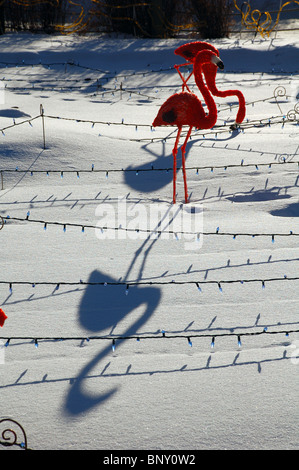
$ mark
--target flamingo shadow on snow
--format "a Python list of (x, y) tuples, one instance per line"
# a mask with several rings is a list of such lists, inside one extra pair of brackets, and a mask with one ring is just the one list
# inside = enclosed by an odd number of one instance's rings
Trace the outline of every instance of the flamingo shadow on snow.
[[(88, 285), (81, 301), (79, 312), (80, 325), (94, 334), (98, 334), (102, 331), (104, 336), (107, 329), (113, 330), (117, 324), (125, 319), (130, 323), (129, 316), (138, 308), (143, 308), (142, 312), (134, 322), (130, 324), (122, 336), (128, 336), (135, 335), (151, 316), (160, 302), (160, 289), (153, 287), (130, 286), (129, 294), (125, 296), (125, 290), (124, 285), (109, 285), (109, 283), (115, 283), (118, 281), (98, 270), (94, 270), (90, 275), (88, 283), (107, 283), (107, 285)], [(80, 372), (73, 383), (66, 400), (65, 407), (68, 414), (77, 415), (86, 411), (102, 403), (113, 396), (117, 391), (119, 387), (115, 387), (105, 392), (97, 394), (88, 394), (83, 390), (85, 381), (89, 377), (92, 370), (105, 358), (111, 354), (112, 337), (106, 347), (99, 352)]]
[[(130, 324), (129, 315), (133, 313), (135, 309), (142, 307), (143, 311), (132, 325), (131, 323), (122, 336), (130, 336), (136, 334), (138, 331), (151, 316), (160, 302), (160, 289), (153, 287), (130, 286), (129, 294), (125, 296), (125, 289), (123, 285), (109, 285), (109, 283), (115, 283), (117, 279), (114, 279), (100, 271), (96, 270), (91, 273), (88, 283), (107, 283), (107, 285), (88, 285), (81, 301), (79, 312), (79, 320), (81, 325), (94, 334), (102, 332), (105, 336), (105, 330), (109, 329), (113, 331), (117, 324), (126, 318)], [(66, 411), (70, 414), (77, 415), (86, 411), (102, 403), (113, 396), (117, 391), (119, 387), (115, 387), (106, 392), (95, 394), (88, 394), (83, 390), (85, 381), (88, 377), (93, 369), (105, 358), (111, 354), (111, 340), (104, 349), (103, 349), (84, 367), (76, 378), (67, 397), (65, 405)]]
[[(150, 153), (155, 159), (148, 164), (142, 166), (143, 169), (148, 169), (148, 171), (140, 171), (141, 165), (135, 167), (131, 166), (126, 167), (124, 173), (124, 183), (132, 189), (146, 193), (157, 191), (172, 183), (173, 179), (173, 157), (172, 153), (166, 156), (165, 143), (163, 142), (162, 152), (158, 154), (148, 148), (150, 144), (146, 144), (143, 148), (146, 152)], [(232, 131), (230, 136), (222, 139), (218, 137), (217, 139), (213, 138), (196, 138), (196, 136), (189, 140), (186, 147), (186, 163), (190, 152), (193, 145), (199, 142), (207, 142), (210, 140), (214, 142), (226, 142), (235, 138), (239, 135), (239, 131)], [(177, 175), (181, 170), (182, 161), (180, 155), (177, 161)], [(154, 178), (149, 178), (148, 174), (151, 173), (152, 168), (156, 169)], [(198, 146), (199, 152), (207, 152), (210, 149)]]
[[(117, 324), (123, 321), (129, 324), (125, 332), (120, 335), (126, 337), (138, 334), (138, 330), (146, 323), (153, 314), (160, 302), (161, 292), (159, 288), (151, 286), (130, 285), (129, 294), (125, 295), (124, 283), (128, 281), (130, 274), (140, 255), (142, 255), (137, 277), (137, 282), (142, 279), (147, 258), (154, 245), (159, 239), (160, 235), (156, 238), (152, 239), (150, 234), (136, 250), (133, 258), (121, 283), (120, 281), (109, 276), (99, 270), (95, 270), (90, 274), (88, 285), (79, 307), (79, 320), (82, 327), (94, 333), (102, 332), (106, 335), (105, 331), (110, 328), (110, 336)], [(84, 367), (76, 378), (65, 401), (65, 411), (71, 415), (77, 415), (87, 411), (111, 398), (119, 388), (115, 387), (106, 392), (95, 395), (84, 393), (84, 381), (90, 377), (90, 371), (97, 366), (99, 362), (111, 354), (111, 341), (108, 345), (103, 349)], [(165, 213), (153, 231), (153, 234), (167, 218), (168, 219), (170, 208)], [(127, 340), (123, 339), (122, 343)], [(176, 217), (177, 213), (172, 217)]]
[[(103, 332), (103, 336), (108, 334), (104, 332), (110, 329), (111, 341), (113, 337), (111, 333), (121, 320), (129, 324), (126, 330), (120, 335), (124, 337), (138, 335), (138, 331), (150, 318), (154, 313), (161, 299), (161, 288), (150, 286), (130, 285), (129, 294), (125, 295), (124, 283), (128, 281), (130, 275), (140, 255), (141, 259), (136, 280), (140, 282), (143, 278), (146, 261), (154, 245), (159, 239), (161, 235), (153, 239), (150, 233), (136, 250), (133, 258), (121, 282), (107, 275), (99, 270), (94, 270), (90, 275), (87, 288), (80, 303), (79, 312), (79, 319), (81, 326), (93, 333)], [(85, 380), (90, 377), (90, 371), (94, 368), (105, 358), (111, 354), (111, 342), (109, 341), (107, 346), (98, 353), (81, 371), (74, 381), (65, 402), (65, 411), (71, 415), (77, 415), (87, 411), (111, 398), (118, 390), (117, 386), (106, 392), (95, 395), (87, 394), (83, 390)], [(153, 234), (166, 220), (169, 225), (179, 213), (179, 208), (169, 221), (170, 208), (168, 208), (154, 229)], [(121, 343), (127, 340), (123, 339)]]

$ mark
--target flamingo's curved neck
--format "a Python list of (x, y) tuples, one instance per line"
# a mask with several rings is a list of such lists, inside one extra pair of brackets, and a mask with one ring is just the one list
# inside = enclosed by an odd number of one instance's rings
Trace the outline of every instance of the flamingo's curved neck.
[(212, 128), (215, 124), (217, 120), (217, 108), (214, 100), (212, 96), (204, 82), (202, 74), (202, 59), (203, 61), (202, 53), (199, 53), (195, 61), (194, 66), (194, 72), (195, 82), (201, 92), (206, 104), (208, 108), (208, 114), (206, 114), (204, 121), (201, 121), (200, 128), (205, 129)]
[(241, 91), (234, 89), (221, 91), (217, 88), (216, 83), (216, 77), (217, 69), (214, 65), (210, 64), (203, 64), (202, 69), (203, 75), (204, 73), (205, 80), (210, 91), (214, 96), (222, 97), (224, 98), (230, 96), (236, 96), (239, 101), (239, 109), (236, 118), (236, 122), (240, 123), (244, 120), (245, 114), (245, 100), (244, 96)]

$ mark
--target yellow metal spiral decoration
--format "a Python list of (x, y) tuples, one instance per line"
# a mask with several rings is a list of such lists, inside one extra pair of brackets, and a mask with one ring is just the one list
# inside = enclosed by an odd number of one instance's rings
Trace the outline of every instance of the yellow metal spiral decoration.
[(89, 18), (86, 19), (87, 13), (81, 3), (78, 3), (71, 0), (67, 0), (70, 5), (78, 7), (80, 12), (77, 17), (72, 24), (68, 25), (56, 25), (56, 29), (62, 33), (65, 34), (69, 34), (80, 31), (87, 27), (87, 26), (89, 22)]
[[(250, 30), (254, 30), (257, 32), (259, 32), (262, 37), (268, 36), (269, 38), (271, 32), (275, 29), (279, 22), (281, 13), (284, 8), (289, 5), (295, 3), (299, 5), (299, 0), (294, 0), (288, 1), (283, 4), (278, 11), (276, 20), (272, 27), (271, 26), (273, 22), (271, 15), (269, 11), (262, 12), (257, 9), (251, 10), (251, 6), (247, 1), (242, 3), (248, 7), (245, 13), (241, 10), (237, 4), (237, 0), (233, 0), (235, 8), (241, 13), (242, 17), (241, 21), (243, 26)], [(265, 20), (260, 22), (262, 15), (265, 15)]]

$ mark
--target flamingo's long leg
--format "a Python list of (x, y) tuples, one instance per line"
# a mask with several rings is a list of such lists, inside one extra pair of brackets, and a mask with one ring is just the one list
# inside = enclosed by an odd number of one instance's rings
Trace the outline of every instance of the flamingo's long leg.
[(174, 147), (172, 152), (173, 154), (173, 204), (177, 203), (176, 202), (176, 173), (177, 167), (176, 160), (178, 149), (178, 145), (180, 136), (182, 129), (182, 127), (179, 127), (178, 130), (176, 139)]
[(192, 126), (190, 126), (190, 127), (185, 140), (184, 143), (181, 148), (182, 156), (182, 161), (183, 173), (184, 183), (185, 199), (185, 203), (188, 203), (188, 198), (187, 181), (186, 177), (185, 160), (185, 152), (186, 146), (191, 134), (192, 130)]
[(183, 87), (185, 85), (189, 92), (191, 92), (188, 86), (187, 87), (187, 82), (193, 74), (193, 69), (192, 71), (189, 75), (184, 81)]
[(185, 87), (186, 87), (189, 93), (190, 92), (191, 92), (186, 82), (187, 82), (193, 73), (193, 69), (192, 71), (189, 75), (185, 81), (185, 79), (181, 73), (179, 69), (179, 67), (190, 65), (194, 65), (190, 62), (191, 63), (187, 62), (186, 63), (174, 66), (179, 74), (183, 82), (182, 89), (183, 92)]

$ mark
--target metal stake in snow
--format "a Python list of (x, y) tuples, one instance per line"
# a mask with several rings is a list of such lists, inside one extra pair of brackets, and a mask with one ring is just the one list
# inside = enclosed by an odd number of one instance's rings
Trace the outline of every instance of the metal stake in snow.
[(45, 133), (44, 116), (44, 111), (43, 106), (44, 105), (40, 104), (40, 112), (42, 120), (43, 137), (43, 146), (44, 150), (46, 148), (45, 143)]

